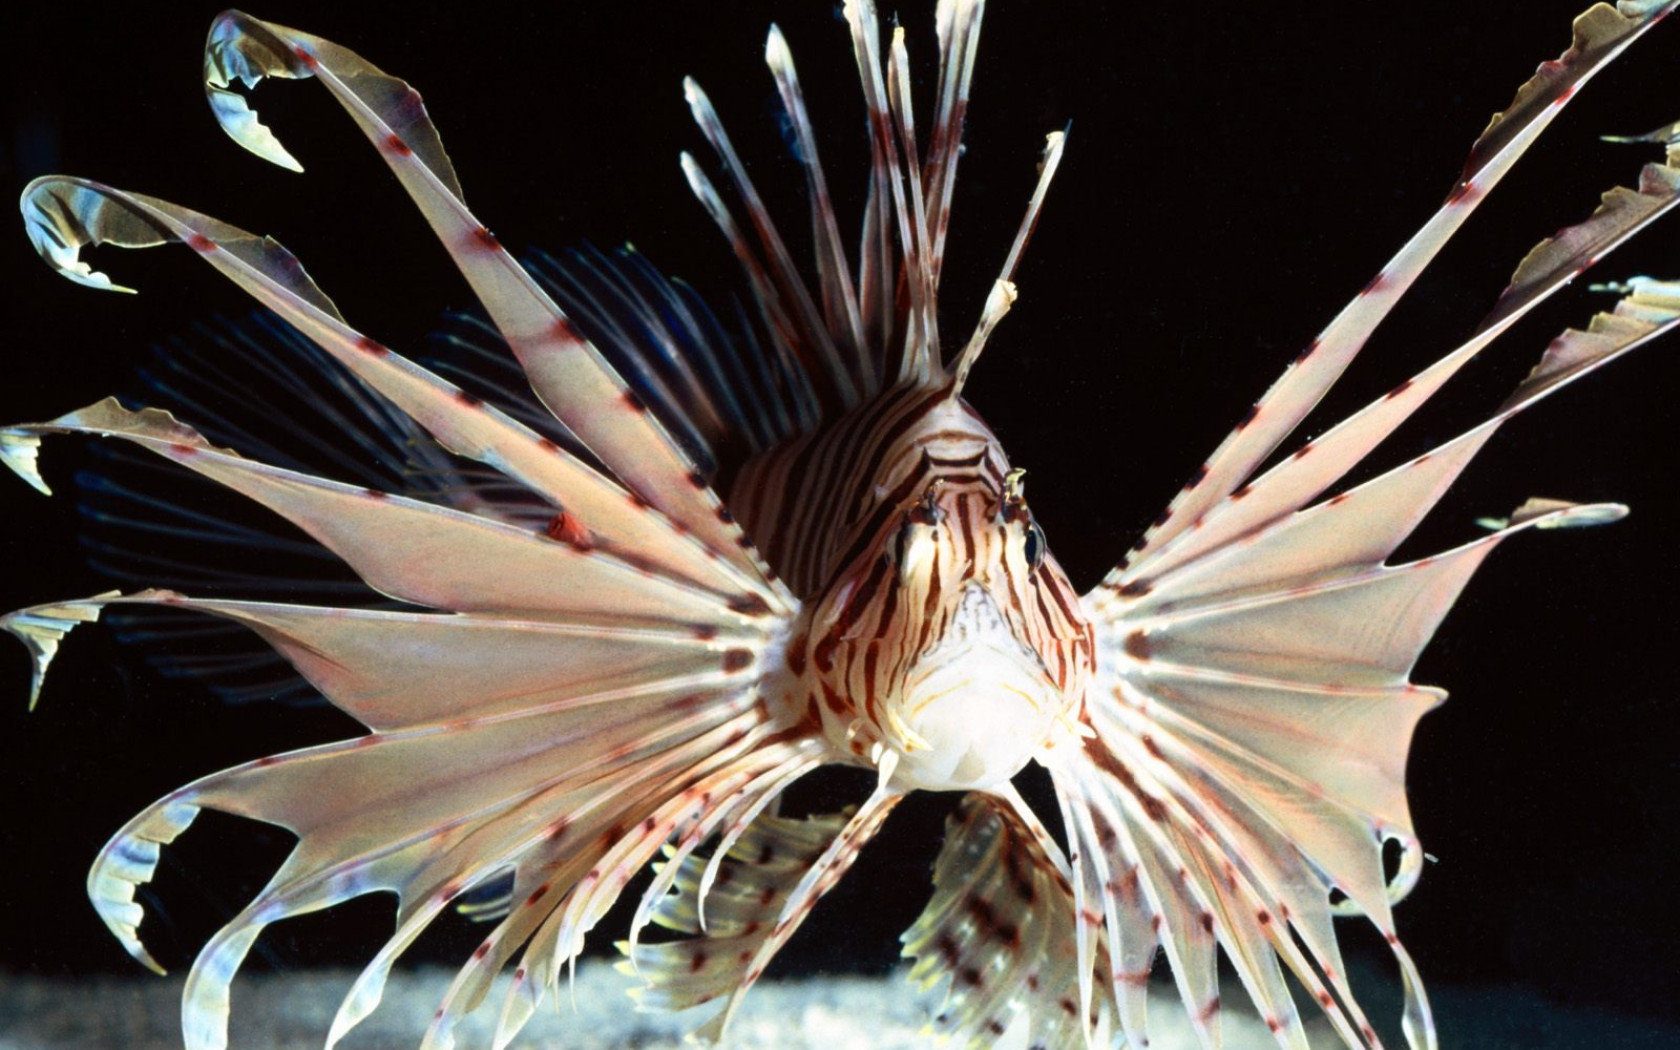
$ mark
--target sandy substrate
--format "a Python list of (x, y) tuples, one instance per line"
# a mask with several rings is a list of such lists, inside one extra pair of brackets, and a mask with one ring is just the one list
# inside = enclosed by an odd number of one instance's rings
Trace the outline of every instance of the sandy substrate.
[[(0, 977), (0, 1050), (178, 1050), (180, 979), (102, 978), (76, 982)], [(846, 977), (763, 983), (748, 998), (724, 1045), (727, 1050), (893, 1050), (928, 1045), (917, 1038), (925, 1015), (912, 988), (897, 976), (879, 979)], [(1562, 1009), (1520, 992), (1436, 988), (1432, 990), (1445, 1050), (1543, 1050), (1589, 1047), (1599, 1050), (1672, 1050), (1680, 1045), (1680, 1026), (1628, 1019), (1595, 1011)], [(627, 979), (594, 962), (579, 967), (575, 1012), (563, 996), (559, 1010), (543, 1009), (512, 1045), (519, 1050), (662, 1050), (681, 1046), (695, 1019), (638, 1013), (623, 992)], [(353, 976), (346, 971), (242, 976), (234, 987), (233, 1050), (314, 1050), (321, 1047), (333, 1013)], [(393, 975), (381, 1008), (341, 1044), (342, 1050), (413, 1050), (452, 975), (446, 970)], [(1186, 1050), (1194, 1045), (1175, 1003), (1163, 1000), (1151, 1012), (1151, 1050)], [(1223, 1023), (1227, 1050), (1260, 1050), (1277, 1046), (1261, 1024), (1237, 1010), (1229, 1010)], [(494, 1002), (460, 1029), (462, 1047), (488, 1046)], [(1314, 1050), (1339, 1045), (1321, 1023), (1310, 1027)], [(1009, 1032), (996, 1049), (1025, 1048), (1025, 1032)], [(1241, 1002), (1241, 992), (1233, 988), (1227, 1002)]]

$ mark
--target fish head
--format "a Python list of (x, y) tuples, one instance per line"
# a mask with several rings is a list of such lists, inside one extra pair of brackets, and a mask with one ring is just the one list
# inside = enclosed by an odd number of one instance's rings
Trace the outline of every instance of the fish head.
[(827, 720), (831, 730), (856, 754), (860, 742), (897, 751), (896, 777), (907, 789), (964, 790), (999, 784), (1019, 772), (1040, 749), (1074, 727), (1094, 664), (1092, 633), (1076, 594), (1022, 496), (1021, 472), (1008, 469), (991, 441), (993, 471), (980, 467), (937, 470), (939, 461), (968, 464), (975, 456), (923, 457), (925, 484), (885, 519), (873, 543), (829, 594), (817, 662), (825, 697), (844, 700)]

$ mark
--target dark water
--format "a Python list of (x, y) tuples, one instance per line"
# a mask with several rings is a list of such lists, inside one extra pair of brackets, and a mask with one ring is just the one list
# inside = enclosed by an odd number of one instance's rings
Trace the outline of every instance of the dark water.
[[(954, 226), (949, 316), (972, 317), (1024, 200), (1043, 131), (1075, 120), (1068, 154), (1022, 276), (1023, 298), (974, 376), (973, 398), (1032, 477), (1034, 505), (1076, 583), (1094, 582), (1289, 358), (1435, 205), (1480, 126), (1542, 58), (1559, 53), (1580, 0), (1520, 5), (1368, 5), (1329, 14), (1131, 5), (997, 5), (987, 30)], [(1615, 528), (1517, 543), (1493, 558), (1425, 656), (1417, 677), (1455, 694), (1420, 730), (1410, 770), (1414, 818), (1435, 863), (1398, 919), (1428, 981), (1446, 1048), (1680, 1048), (1680, 918), (1672, 888), (1680, 810), (1680, 738), (1670, 657), (1679, 648), (1674, 349), (1656, 347), (1591, 378), (1502, 437), (1425, 529), (1445, 547), (1530, 494), (1628, 501), (1635, 513)], [(699, 148), (677, 86), (684, 72), (704, 80), (748, 156), (779, 157), (771, 87), (759, 64), (764, 24), (781, 18), (818, 111), (830, 173), (861, 170), (852, 58), (827, 5), (744, 4), (667, 18), (594, 6), (481, 3), (449, 10), (279, 0), (255, 12), (341, 40), (424, 89), (475, 206), (510, 245), (634, 242), (711, 294), (727, 294), (733, 271), (676, 170), (676, 150)], [(219, 3), (88, 5), (0, 15), (10, 52), (0, 190), (51, 170), (96, 176), (281, 235), (361, 326), (399, 347), (413, 345), (467, 295), (399, 191), (313, 86), (268, 87), (258, 106), (311, 170), (302, 178), (269, 168), (227, 142), (205, 112), (196, 72), (203, 32)], [(95, 849), (125, 818), (165, 791), (220, 766), (343, 731), (328, 715), (227, 708), (143, 668), (93, 628), (68, 645), (41, 712), (21, 714), (24, 663), (15, 647), (0, 655), (0, 776), (11, 814), (0, 833), (0, 1049), (179, 1046), (174, 985), (136, 978), (88, 909), (80, 882)], [(1644, 130), (1680, 116), (1680, 25), (1663, 25), (1590, 88), (1475, 220), (1331, 402), (1344, 410), (1382, 392), (1467, 332), (1534, 239), (1585, 214), (1606, 187), (1631, 181), (1643, 155), (1597, 144), (1599, 132)], [(50, 276), (14, 227), (0, 230), (8, 377), (0, 386), (0, 421), (43, 418), (123, 388), (148, 347), (208, 312), (243, 313), (246, 304), (180, 251), (97, 257), (140, 297), (101, 296)], [(944, 803), (925, 799), (905, 808), (787, 952), (790, 972), (881, 972), (925, 898)], [(355, 963), (389, 930), (384, 906), (336, 917), (339, 945), (295, 947), (278, 928), (235, 990), (235, 1046), (318, 1046), (346, 978), (271, 977), (270, 967)], [(259, 887), (288, 847), (283, 835), (244, 825), (213, 846), (185, 839), (162, 877), (149, 933), (174, 971)], [(73, 500), (46, 501), (0, 477), (0, 608), (95, 592), (110, 585), (84, 566)], [(858, 1030), (887, 1047), (919, 1026), (901, 988), (827, 979), (802, 989), (759, 988), (744, 1019)], [(1500, 398), (1554, 333), (1604, 304), (1577, 287), (1465, 384), (1446, 421), (1427, 420), (1408, 453), (1451, 434)], [(606, 988), (580, 995), (589, 1023), (537, 1018), (558, 1046), (659, 1046), (678, 1029), (633, 1014)], [(434, 974), (406, 1006), (392, 1002), (350, 1046), (412, 1046), (439, 992)], [(1680, 276), (1673, 226), (1650, 231), (1601, 276)], [(766, 163), (763, 187), (778, 214), (801, 215), (794, 169)], [(930, 35), (925, 5), (902, 4), (914, 49)], [(49, 478), (68, 480), (81, 451), (49, 447)], [(843, 990), (847, 1008), (810, 1016), (800, 1004)], [(806, 1029), (766, 1029), (759, 1046), (797, 1046)], [(1383, 977), (1370, 983), (1370, 1013), (1391, 1018)], [(416, 954), (440, 964), (463, 954), (452, 944)]]

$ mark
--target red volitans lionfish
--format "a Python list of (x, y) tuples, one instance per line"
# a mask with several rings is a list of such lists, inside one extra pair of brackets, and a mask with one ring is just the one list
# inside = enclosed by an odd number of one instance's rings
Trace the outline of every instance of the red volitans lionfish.
[[(225, 1046), (230, 980), (265, 926), (368, 893), (398, 895), (397, 930), (353, 984), (326, 1037), (331, 1046), (374, 1009), (394, 962), (439, 915), (464, 901), (495, 925), (449, 987), (422, 1045), (440, 1048), (510, 966), (495, 1043), (517, 1034), (632, 877), (655, 864), (624, 947), (646, 1005), (675, 1009), (724, 999), (702, 1034), (718, 1036), (750, 986), (909, 791), (961, 791), (926, 909), (903, 938), (916, 980), (949, 986), (934, 1032), (981, 1044), (1024, 1022), (1034, 1046), (1146, 1045), (1144, 1000), (1158, 951), (1204, 1046), (1218, 1046), (1220, 952), (1282, 1047), (1306, 1046), (1291, 976), (1348, 1047), (1381, 1045), (1349, 984), (1332, 917), (1363, 915), (1388, 942), (1401, 973), (1407, 1045), (1436, 1046), (1429, 1001), (1391, 915), (1422, 870), (1403, 785), (1413, 727), (1445, 694), (1408, 681), (1414, 661), (1480, 561), (1511, 533), (1610, 522), (1622, 506), (1529, 500), (1480, 539), (1429, 558), (1388, 561), (1506, 418), (1680, 321), (1680, 285), (1635, 278), (1588, 328), (1563, 332), (1493, 417), (1421, 456), (1349, 488), (1341, 480), (1471, 358), (1556, 290), (1680, 200), (1680, 132), (1645, 136), (1668, 152), (1586, 218), (1535, 247), (1469, 342), (1313, 439), (1283, 446), (1429, 261), (1584, 83), (1680, 1), (1627, 0), (1583, 13), (1568, 52), (1542, 66), (1480, 136), (1443, 205), (1238, 422), (1111, 574), (1080, 595), (1050, 553), (1017, 469), (962, 393), (970, 369), (1017, 296), (1013, 279), (1067, 141), (1051, 133), (1028, 206), (973, 332), (942, 339), (937, 301), (983, 2), (940, 0), (933, 107), (914, 113), (905, 31), (885, 35), (870, 2), (845, 4), (866, 106), (872, 164), (860, 244), (843, 238), (790, 51), (773, 27), (765, 51), (808, 190), (816, 282), (807, 283), (701, 87), (684, 90), (714, 160), (682, 159), (690, 185), (738, 258), (753, 296), (759, 345), (719, 346), (682, 290), (610, 271), (623, 302), (604, 308), (588, 289), (532, 274), (466, 209), (459, 180), (417, 92), (336, 43), (231, 11), (214, 21), (204, 57), (205, 87), (223, 129), (262, 158), (299, 167), (240, 92), (265, 78), (319, 79), (395, 173), (462, 272), (553, 420), (484, 398), (359, 332), (280, 244), (182, 207), (77, 178), (47, 176), (24, 191), (25, 227), (48, 265), (84, 285), (116, 287), (78, 258), (84, 245), (184, 243), (406, 416), (438, 463), (474, 459), (501, 479), (467, 471), (426, 499), (323, 479), (240, 456), (166, 413), (105, 400), (50, 421), (0, 430), (0, 457), (36, 488), (40, 436), (67, 432), (119, 437), (248, 496), (309, 533), (397, 606), (342, 608), (198, 598), (156, 589), (31, 607), (0, 620), (35, 656), (32, 702), (63, 634), (115, 604), (191, 609), (250, 627), (367, 734), (248, 762), (173, 791), (129, 822), (101, 851), (87, 882), (97, 911), (129, 952), (150, 967), (135, 891), (154, 876), (161, 851), (208, 808), (284, 826), (299, 842), (268, 886), (203, 948), (185, 984), (183, 1030), (193, 1050)], [(876, 788), (855, 810), (793, 818), (776, 807), (787, 786), (820, 766), (870, 769)], [(1066, 849), (1011, 784), (1029, 761), (1050, 771)], [(642, 943), (649, 922), (682, 936)]]

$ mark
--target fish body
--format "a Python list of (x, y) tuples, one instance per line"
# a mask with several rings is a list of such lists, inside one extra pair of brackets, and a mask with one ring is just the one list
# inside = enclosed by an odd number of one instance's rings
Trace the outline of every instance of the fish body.
[(831, 427), (746, 465), (731, 498), (750, 534), (765, 536), (765, 552), (784, 569), (792, 587), (810, 590), (790, 644), (788, 667), (796, 677), (791, 689), (839, 753), (878, 760), (883, 746), (897, 755), (897, 779), (908, 787), (943, 790), (993, 786), (1016, 775), (1059, 725), (1071, 726), (1095, 659), (1092, 635), (1072, 586), (1053, 558), (998, 441), (968, 404), (936, 387), (912, 385), (869, 402)]
[[(1633, 280), (1588, 328), (1564, 332), (1490, 419), (1379, 476), (1348, 487), (1343, 478), (1477, 353), (1539, 303), (1680, 200), (1675, 144), (1601, 209), (1533, 250), (1469, 341), (1312, 440), (1284, 444), (1435, 254), (1581, 86), (1676, 5), (1635, 0), (1582, 15), (1570, 50), (1543, 67), (1477, 141), (1442, 207), (1257, 401), (1102, 582), (1081, 595), (1058, 563), (1001, 443), (964, 397), (970, 371), (1017, 298), (1016, 273), (1068, 140), (1049, 135), (1031, 196), (973, 332), (942, 330), (938, 292), (984, 5), (941, 2), (929, 43), (940, 55), (931, 111), (913, 110), (906, 33), (886, 34), (869, 4), (845, 5), (867, 110), (872, 171), (861, 244), (841, 235), (791, 51), (773, 28), (765, 51), (810, 201), (815, 281), (795, 263), (703, 89), (684, 85), (711, 159), (683, 158), (684, 175), (742, 265), (764, 345), (695, 357), (689, 370), (637, 363), (638, 342), (605, 332), (611, 311), (561, 308), (565, 294), (522, 269), (464, 203), (461, 181), (417, 92), (338, 43), (231, 11), (213, 23), (203, 68), (213, 111), (235, 141), (277, 165), (298, 166), (241, 92), (262, 78), (318, 79), (412, 196), (562, 432), (475, 394), (359, 330), (283, 247), (196, 211), (80, 178), (46, 176), (24, 193), (25, 228), (48, 265), (81, 284), (113, 286), (79, 257), (84, 244), (182, 244), (276, 313), (410, 421), (418, 438), (491, 469), (525, 494), (514, 506), (463, 473), (435, 499), (324, 480), (221, 447), (182, 419), (109, 401), (0, 433), (6, 464), (40, 489), (40, 439), (60, 432), (116, 437), (235, 490), (296, 524), (401, 608), (337, 608), (204, 598), (158, 589), (31, 606), (2, 621), (35, 656), (35, 694), (64, 634), (114, 604), (182, 608), (250, 627), (368, 733), (239, 765), (171, 792), (118, 831), (89, 875), (94, 906), (128, 951), (151, 966), (136, 898), (165, 848), (208, 807), (289, 828), (300, 843), (266, 888), (206, 945), (186, 982), (183, 1030), (192, 1050), (224, 1046), (231, 976), (267, 925), (373, 891), (399, 896), (397, 930), (354, 983), (327, 1035), (335, 1043), (376, 1006), (390, 966), (436, 916), (477, 893), (494, 928), (454, 981), (424, 1041), (441, 1048), (505, 967), (515, 972), (498, 1024), (498, 1046), (515, 1036), (635, 872), (658, 862), (625, 946), (649, 1007), (725, 1004), (702, 1032), (720, 1035), (743, 995), (910, 791), (965, 791), (934, 876), (935, 897), (904, 938), (918, 978), (948, 988), (936, 1031), (976, 1042), (1025, 1020), (1044, 1047), (1145, 1042), (1144, 989), (1161, 954), (1203, 1045), (1218, 1045), (1221, 952), (1282, 1047), (1306, 1045), (1288, 971), (1348, 1047), (1382, 1045), (1348, 983), (1332, 915), (1363, 914), (1391, 947), (1404, 988), (1403, 1040), (1434, 1047), (1434, 1015), (1390, 909), (1416, 882), (1423, 858), (1403, 789), (1412, 729), (1443, 694), (1410, 683), (1411, 666), (1473, 571), (1510, 534), (1615, 521), (1621, 506), (1531, 499), (1469, 544), (1405, 562), (1391, 556), (1506, 418), (1680, 323), (1680, 288)], [(873, 770), (877, 786), (857, 809), (793, 819), (774, 811), (781, 792), (812, 769), (839, 763)], [(1011, 784), (1031, 761), (1050, 771), (1066, 850)], [(689, 302), (668, 289), (629, 309), (653, 333)], [(648, 922), (680, 936), (640, 944)]]

